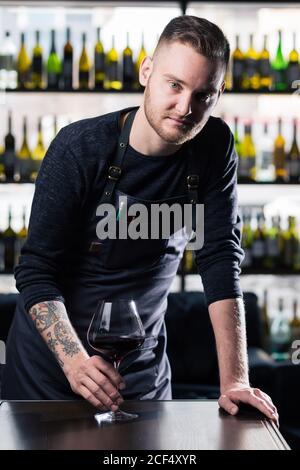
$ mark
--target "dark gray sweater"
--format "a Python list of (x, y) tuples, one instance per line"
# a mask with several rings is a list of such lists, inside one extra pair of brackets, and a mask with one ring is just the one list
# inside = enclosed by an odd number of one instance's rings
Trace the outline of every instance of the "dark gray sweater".
[[(116, 148), (119, 130), (118, 125), (120, 112), (114, 112), (103, 116), (79, 121), (67, 126), (60, 131), (50, 146), (42, 164), (37, 181), (30, 219), (28, 239), (23, 248), (19, 264), (15, 270), (17, 288), (22, 294), (26, 311), (33, 305), (42, 301), (58, 299), (64, 301), (64, 278), (68, 277), (68, 284), (78, 267), (77, 258), (84, 243), (84, 233), (85, 216), (92, 204), (103, 192), (109, 160)], [(189, 143), (198, 156), (200, 184), (199, 193), (199, 201), (205, 204), (205, 236), (204, 247), (196, 253), (196, 261), (199, 273), (201, 275), (208, 304), (218, 300), (242, 296), (239, 282), (240, 264), (243, 258), (243, 252), (240, 246), (241, 226), (237, 211), (236, 180), (237, 161), (232, 133), (226, 124), (220, 119), (211, 117), (203, 129), (193, 141)], [(179, 195), (186, 193), (186, 161), (184, 151), (180, 150), (175, 154), (161, 157), (143, 156), (130, 147), (126, 152), (123, 172), (117, 187), (128, 194), (150, 200), (156, 200)]]

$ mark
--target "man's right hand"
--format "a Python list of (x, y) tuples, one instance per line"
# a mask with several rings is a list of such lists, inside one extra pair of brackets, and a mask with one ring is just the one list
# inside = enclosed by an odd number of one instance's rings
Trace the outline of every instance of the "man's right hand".
[(94, 406), (101, 410), (106, 410), (117, 411), (120, 404), (124, 401), (118, 390), (124, 389), (125, 385), (121, 376), (111, 364), (98, 356), (88, 357), (79, 353), (68, 366), (64, 372), (68, 380), (73, 391), (80, 395)]

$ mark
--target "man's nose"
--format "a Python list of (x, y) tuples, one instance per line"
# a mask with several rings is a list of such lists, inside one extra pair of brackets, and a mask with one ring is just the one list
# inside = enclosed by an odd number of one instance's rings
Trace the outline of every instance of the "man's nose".
[(187, 94), (182, 94), (178, 99), (176, 107), (176, 109), (179, 115), (183, 117), (191, 113), (192, 111), (192, 99), (191, 95)]

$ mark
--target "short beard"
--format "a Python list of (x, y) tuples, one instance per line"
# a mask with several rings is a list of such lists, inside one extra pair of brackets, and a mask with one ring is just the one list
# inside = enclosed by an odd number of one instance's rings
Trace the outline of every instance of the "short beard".
[(145, 89), (144, 108), (144, 112), (147, 120), (149, 124), (159, 136), (163, 140), (168, 143), (176, 145), (181, 145), (188, 141), (192, 139), (200, 132), (204, 125), (204, 123), (202, 122), (190, 128), (185, 132), (183, 131), (181, 135), (178, 135), (173, 137), (164, 132), (162, 128), (158, 127), (155, 120), (155, 115), (154, 110), (151, 104), (150, 88), (151, 76)]

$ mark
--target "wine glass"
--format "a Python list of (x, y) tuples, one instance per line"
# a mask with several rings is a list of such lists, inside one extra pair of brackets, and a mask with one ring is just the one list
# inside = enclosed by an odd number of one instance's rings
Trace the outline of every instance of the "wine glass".
[[(117, 299), (119, 300), (101, 300), (88, 328), (87, 337), (88, 344), (95, 350), (99, 352), (106, 360), (113, 363), (115, 368), (118, 370), (121, 361), (131, 352), (141, 347), (145, 339), (145, 332), (134, 300)], [(129, 421), (138, 417), (138, 415), (127, 413), (120, 410), (115, 412), (111, 411), (104, 413), (97, 413), (95, 417), (99, 423), (103, 423), (121, 421)]]

